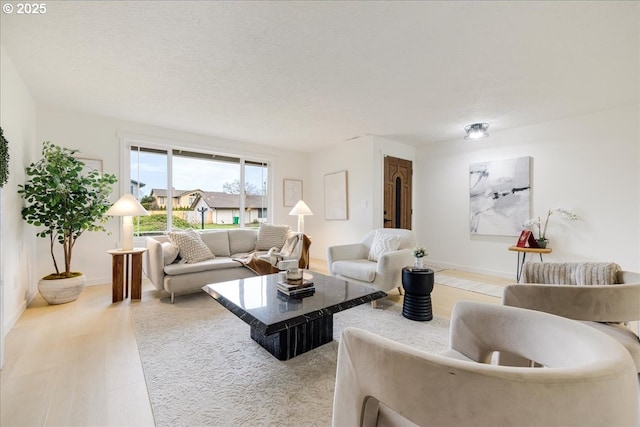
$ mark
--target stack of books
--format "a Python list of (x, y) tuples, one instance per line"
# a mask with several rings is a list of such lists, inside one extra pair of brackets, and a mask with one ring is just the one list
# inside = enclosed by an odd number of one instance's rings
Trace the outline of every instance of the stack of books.
[(304, 279), (293, 281), (287, 281), (283, 282), (279, 281), (277, 284), (277, 291), (280, 293), (289, 297), (302, 298), (313, 295), (315, 292), (315, 288), (312, 281)]

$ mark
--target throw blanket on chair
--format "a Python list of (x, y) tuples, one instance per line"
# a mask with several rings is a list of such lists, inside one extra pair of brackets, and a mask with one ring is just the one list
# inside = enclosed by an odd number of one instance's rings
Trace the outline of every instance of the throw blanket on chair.
[[(255, 252), (255, 251), (242, 257), (234, 258), (235, 261), (238, 261), (258, 275), (274, 274), (279, 272), (278, 268), (267, 261), (258, 257), (260, 255), (265, 254), (262, 252)], [(309, 262), (309, 249), (311, 242), (309, 238), (305, 235), (302, 236), (302, 250), (298, 264), (299, 268), (308, 268)]]

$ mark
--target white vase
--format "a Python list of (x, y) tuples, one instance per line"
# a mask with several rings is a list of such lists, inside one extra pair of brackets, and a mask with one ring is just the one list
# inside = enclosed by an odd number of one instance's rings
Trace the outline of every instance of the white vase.
[(424, 266), (423, 257), (414, 257), (414, 268), (424, 268)]
[(84, 287), (86, 282), (86, 276), (83, 274), (75, 277), (61, 279), (47, 280), (41, 279), (38, 283), (38, 289), (41, 295), (46, 302), (52, 305), (58, 304), (62, 304), (74, 301), (78, 298)]

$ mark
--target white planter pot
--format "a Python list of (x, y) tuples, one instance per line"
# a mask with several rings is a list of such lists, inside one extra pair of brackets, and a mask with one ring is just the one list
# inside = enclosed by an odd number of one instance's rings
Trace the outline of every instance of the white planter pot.
[(38, 283), (38, 288), (41, 295), (46, 302), (52, 305), (68, 303), (77, 299), (85, 286), (86, 281), (86, 277), (83, 273), (82, 275), (70, 278), (51, 280), (47, 280), (41, 279)]

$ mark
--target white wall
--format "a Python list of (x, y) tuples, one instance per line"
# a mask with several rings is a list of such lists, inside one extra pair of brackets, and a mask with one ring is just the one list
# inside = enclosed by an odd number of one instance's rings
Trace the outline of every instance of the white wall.
[[(305, 219), (305, 229), (312, 239), (310, 250), (311, 257), (326, 261), (326, 249), (329, 245), (359, 242), (367, 232), (383, 226), (383, 174), (384, 156), (388, 155), (414, 161), (415, 157), (415, 148), (383, 137), (368, 135), (357, 139), (331, 146), (310, 155), (309, 168), (311, 190), (309, 194), (305, 189), (305, 200), (315, 215)], [(327, 174), (347, 170), (348, 220), (324, 220), (324, 176)]]
[[(151, 141), (155, 140), (170, 141), (184, 148), (212, 150), (230, 154), (248, 154), (265, 157), (272, 159), (274, 175), (271, 179), (272, 190), (274, 195), (273, 222), (297, 228), (297, 218), (288, 215), (290, 208), (283, 207), (283, 178), (299, 179), (303, 181), (303, 186), (307, 186), (307, 155), (296, 151), (280, 150), (251, 144), (194, 134), (99, 116), (80, 113), (42, 105), (38, 110), (38, 146), (41, 141), (50, 140), (58, 145), (79, 149), (83, 157), (102, 159), (104, 172), (116, 174), (120, 179), (122, 166), (121, 157), (123, 152), (119, 135), (131, 135)], [(113, 234), (86, 232), (77, 242), (72, 262), (72, 269), (82, 271), (87, 277), (87, 284), (102, 284), (111, 282), (111, 261), (106, 250), (120, 246), (120, 230), (118, 218), (112, 218), (107, 225), (107, 229)], [(43, 239), (39, 239), (37, 272), (38, 278), (52, 271), (52, 266), (48, 252), (48, 245)], [(121, 178), (111, 198), (115, 202), (121, 193)]]
[(544, 258), (549, 261), (614, 261), (629, 270), (640, 271), (640, 153), (639, 110), (638, 105), (499, 132), (490, 132), (490, 138), (474, 141), (460, 139), (426, 146), (418, 150), (419, 172), (414, 186), (424, 189), (425, 197), (417, 200), (415, 205), (421, 220), (415, 227), (418, 237), (427, 247), (432, 261), (468, 270), (511, 277), (515, 275), (516, 253), (508, 252), (507, 247), (515, 243), (517, 237), (471, 236), (469, 232), (469, 197), (468, 170), (470, 163), (490, 160), (529, 156), (533, 157), (531, 205), (533, 216), (543, 215), (548, 208), (563, 207), (573, 210), (582, 217), (583, 221), (567, 223), (552, 216), (547, 235), (554, 253)]
[(36, 134), (36, 109), (34, 100), (4, 49), (0, 47), (0, 124), (9, 143), (10, 164), (9, 171), (9, 179), (2, 189), (2, 204), (0, 208), (1, 241), (0, 280), (0, 333), (0, 341), (18, 319), (26, 307), (27, 301), (36, 294), (35, 263), (35, 236), (30, 227), (22, 220), (21, 213), (22, 201), (17, 192), (17, 185), (25, 181), (25, 167), (36, 158), (37, 152), (35, 148)]
[[(305, 201), (315, 215), (305, 217), (305, 231), (311, 238), (310, 257), (326, 260), (326, 247), (331, 244), (348, 243), (360, 240), (365, 233), (373, 228), (372, 209), (372, 202), (374, 195), (372, 170), (373, 164), (373, 145), (371, 137), (361, 137), (354, 140), (331, 146), (323, 150), (312, 153), (309, 159), (310, 189), (303, 189)], [(347, 184), (348, 220), (324, 220), (324, 175), (347, 170)]]

